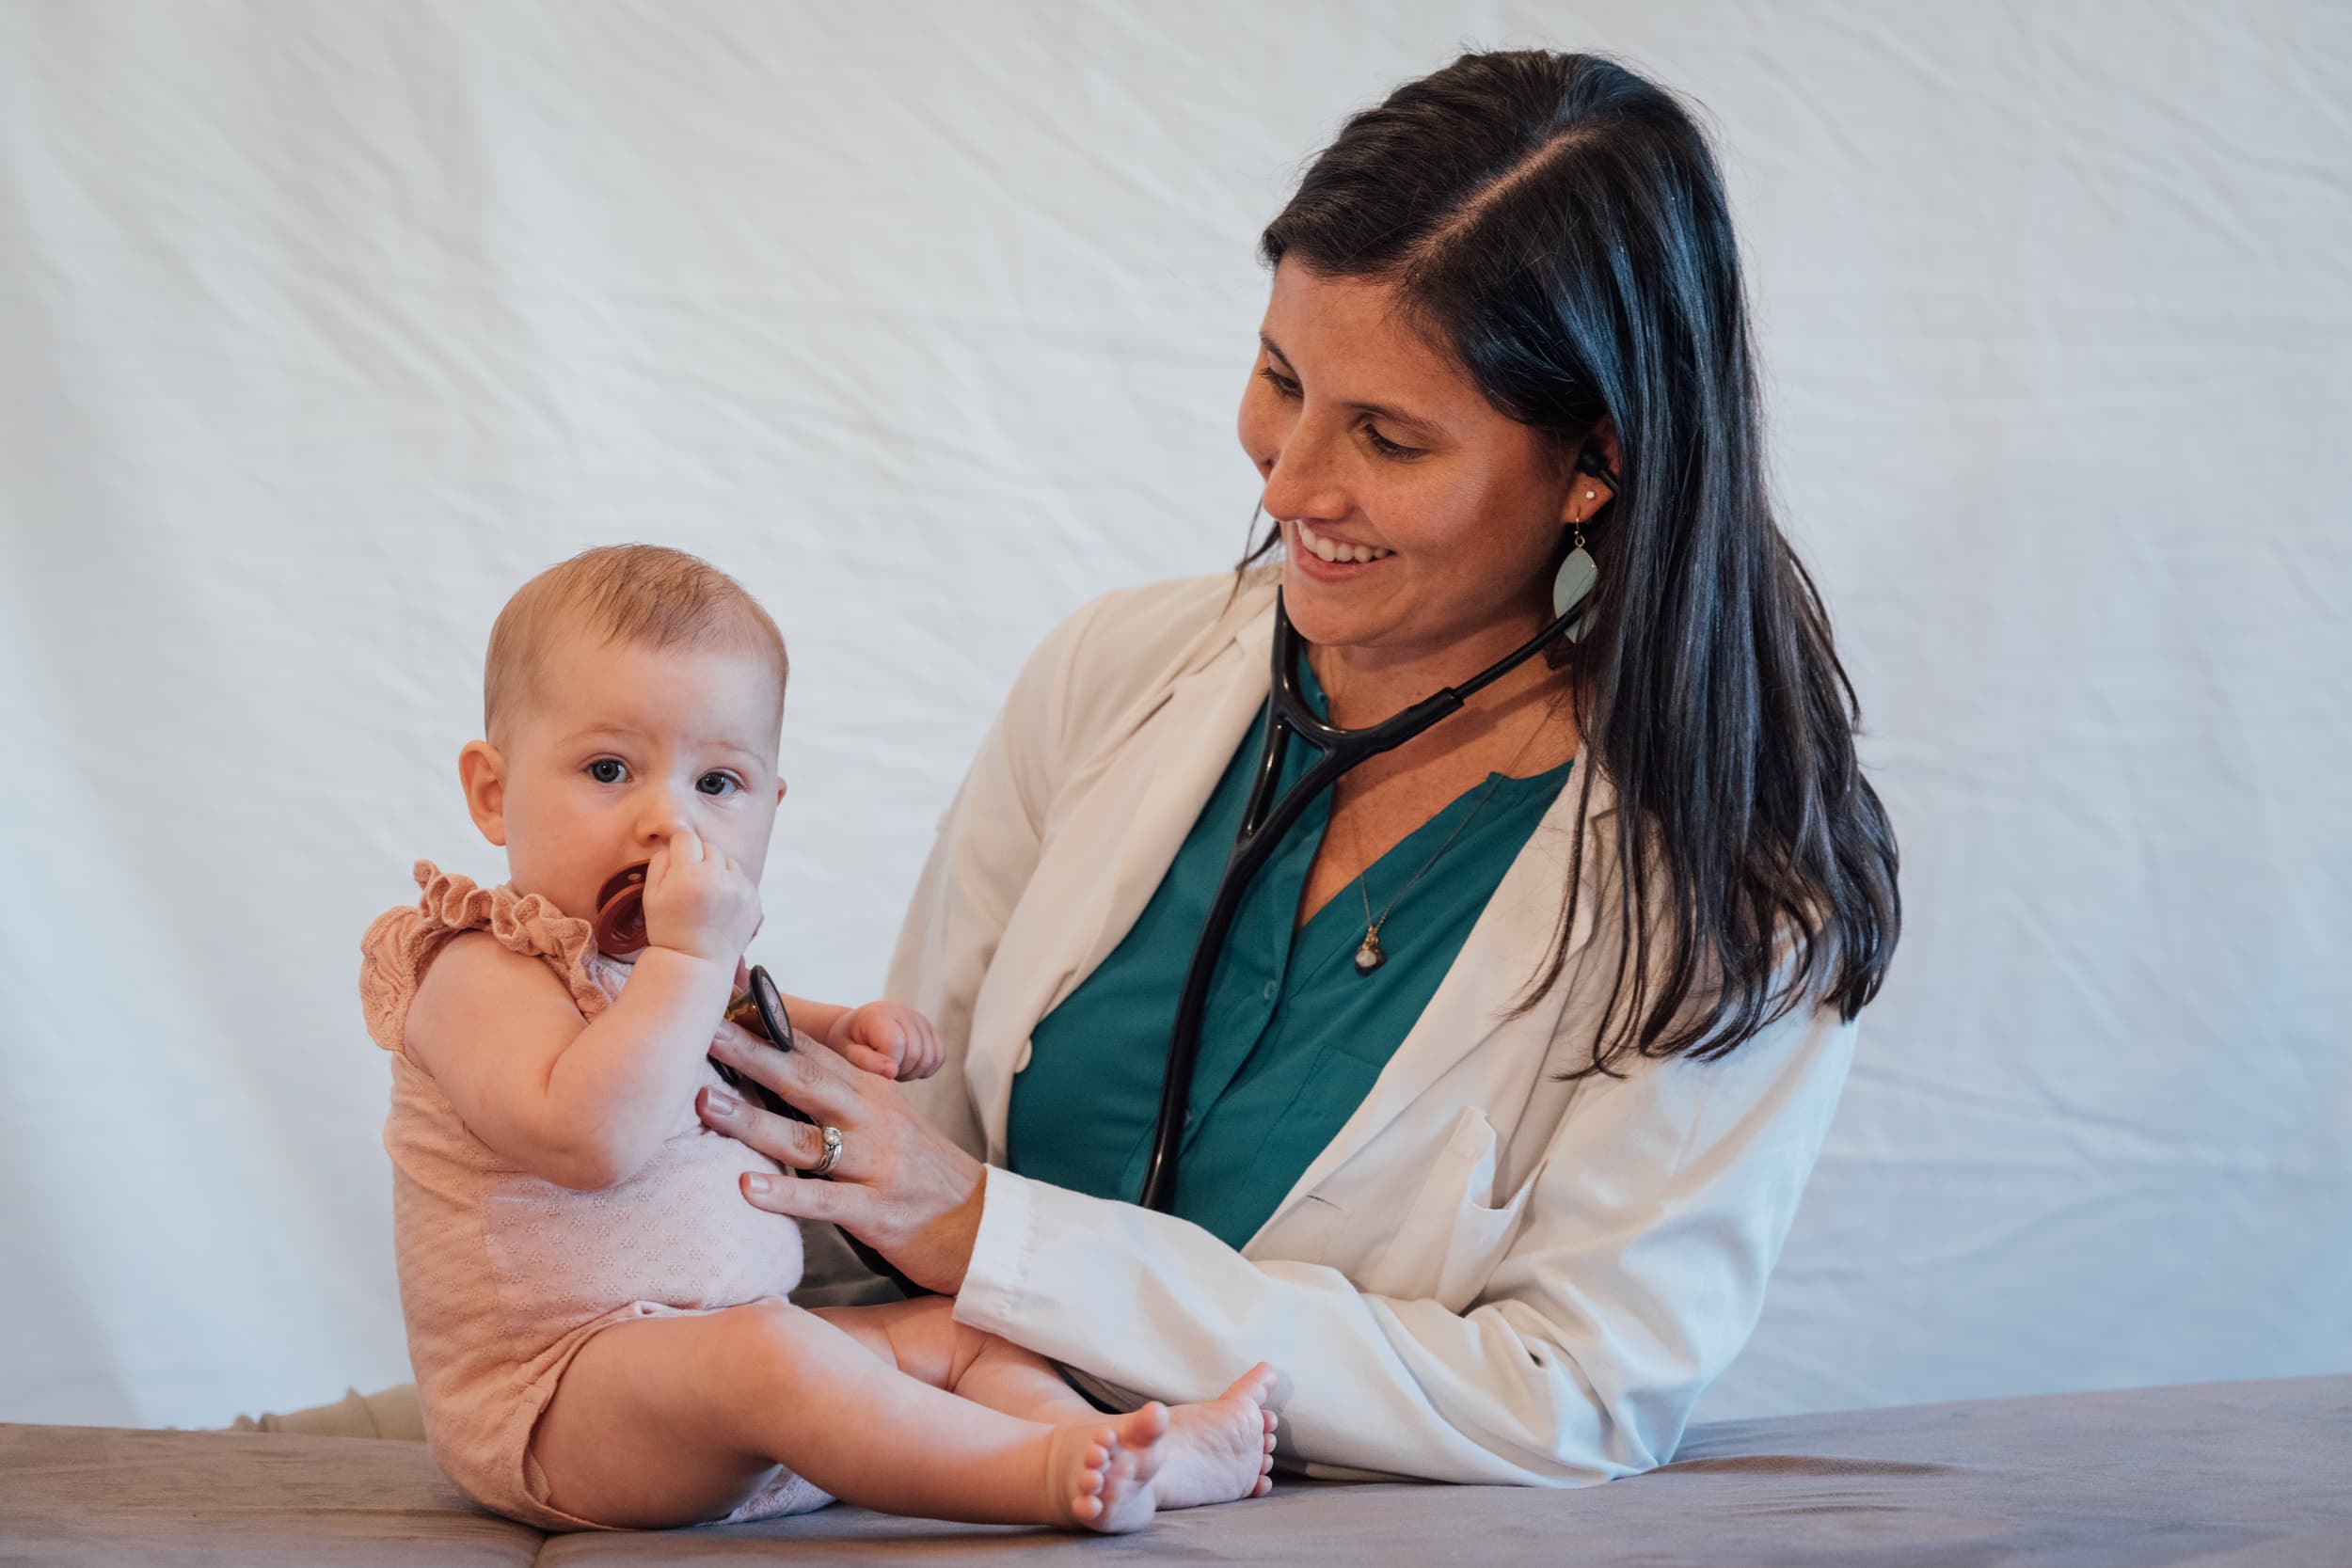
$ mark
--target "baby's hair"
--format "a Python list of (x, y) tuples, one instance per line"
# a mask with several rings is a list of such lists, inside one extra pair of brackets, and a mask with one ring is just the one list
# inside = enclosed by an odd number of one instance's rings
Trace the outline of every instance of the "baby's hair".
[(784, 641), (771, 618), (736, 579), (691, 554), (659, 546), (631, 544), (591, 548), (538, 574), (515, 594), (496, 620), (490, 637), (485, 673), (485, 734), (496, 744), (503, 744), (501, 724), (531, 699), (545, 651), (565, 631), (582, 631), (612, 643), (634, 643), (659, 648), (684, 646), (755, 654), (767, 663), (773, 677), (779, 726), (789, 664)]

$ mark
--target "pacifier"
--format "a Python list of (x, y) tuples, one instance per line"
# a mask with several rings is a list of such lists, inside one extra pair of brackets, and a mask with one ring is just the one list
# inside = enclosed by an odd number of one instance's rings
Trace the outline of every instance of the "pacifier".
[(640, 863), (615, 873), (600, 889), (596, 901), (597, 911), (593, 922), (595, 943), (605, 955), (617, 958), (633, 957), (648, 944), (643, 908), (644, 886), (649, 863)]

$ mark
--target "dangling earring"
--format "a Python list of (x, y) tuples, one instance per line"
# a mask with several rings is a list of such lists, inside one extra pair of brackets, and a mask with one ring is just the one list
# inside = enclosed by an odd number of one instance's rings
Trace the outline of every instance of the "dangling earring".
[[(1552, 601), (1555, 617), (1564, 616), (1587, 599), (1597, 581), (1597, 565), (1585, 548), (1582, 523), (1574, 524), (1573, 548), (1558, 568), (1553, 586)], [(1581, 641), (1590, 617), (1585, 614), (1568, 627), (1565, 634), (1570, 641)], [(1596, 494), (1588, 489), (1584, 495), (1588, 500)]]

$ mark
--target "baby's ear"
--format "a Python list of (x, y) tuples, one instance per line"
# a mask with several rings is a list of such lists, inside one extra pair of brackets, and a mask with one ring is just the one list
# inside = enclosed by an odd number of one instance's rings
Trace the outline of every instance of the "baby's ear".
[(503, 825), (503, 782), (504, 761), (501, 753), (485, 740), (475, 739), (461, 749), (457, 768), (470, 816), (490, 844), (503, 847), (505, 844)]

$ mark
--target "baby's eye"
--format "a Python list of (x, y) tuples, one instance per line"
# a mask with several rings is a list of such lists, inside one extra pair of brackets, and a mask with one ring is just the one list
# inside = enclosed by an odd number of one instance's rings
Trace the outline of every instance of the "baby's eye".
[(626, 767), (615, 758), (598, 758), (587, 765), (585, 770), (596, 782), (608, 784), (618, 783), (626, 774)]
[(698, 781), (698, 789), (708, 795), (723, 796), (743, 786), (731, 775), (715, 771), (705, 775)]

